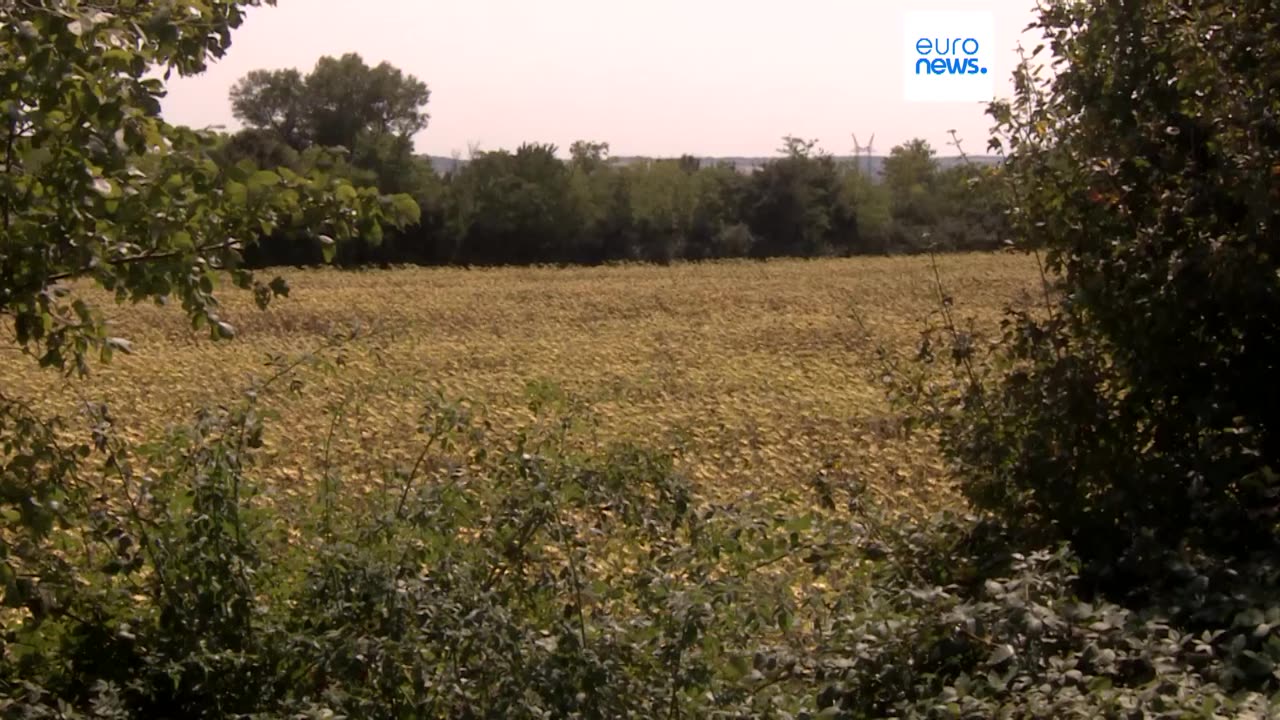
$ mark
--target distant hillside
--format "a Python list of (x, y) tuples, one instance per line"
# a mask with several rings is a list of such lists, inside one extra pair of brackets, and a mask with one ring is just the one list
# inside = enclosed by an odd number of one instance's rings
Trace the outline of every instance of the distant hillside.
[[(770, 157), (704, 157), (700, 158), (704, 166), (720, 163), (730, 163), (740, 172), (748, 174), (778, 156)], [(467, 163), (465, 159), (437, 156), (428, 156), (436, 172), (442, 174), (453, 171), (458, 166)], [(875, 177), (879, 178), (882, 174), (884, 162), (887, 156), (864, 156), (857, 159), (861, 167), (870, 166)], [(947, 169), (963, 163), (964, 159), (957, 156), (936, 157), (940, 169)], [(968, 156), (968, 162), (986, 165), (999, 165), (1000, 158), (993, 156)], [(620, 156), (610, 158), (611, 163), (624, 166), (628, 164), (653, 158), (634, 156)], [(855, 160), (854, 156), (835, 156), (838, 162), (851, 163)]]

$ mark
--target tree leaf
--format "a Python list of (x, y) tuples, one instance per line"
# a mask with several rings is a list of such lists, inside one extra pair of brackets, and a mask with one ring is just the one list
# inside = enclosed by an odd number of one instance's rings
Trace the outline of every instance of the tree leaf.
[(247, 184), (250, 189), (257, 189), (276, 186), (281, 182), (280, 176), (274, 172), (267, 170), (259, 170), (251, 175), (248, 180)]

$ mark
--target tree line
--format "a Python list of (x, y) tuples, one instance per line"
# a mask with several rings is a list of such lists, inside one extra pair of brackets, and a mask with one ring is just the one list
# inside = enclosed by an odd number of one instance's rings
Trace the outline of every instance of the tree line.
[[(296, 69), (252, 71), (230, 92), (234, 114), (245, 128), (223, 137), (217, 157), (224, 166), (242, 164), (257, 169), (287, 169), (305, 176), (320, 173), (384, 192), (408, 194), (421, 207), (420, 221), (404, 229), (358, 237), (339, 247), (333, 260), (341, 265), (591, 263), (630, 260), (657, 262), (735, 257), (821, 256), (908, 252), (926, 249), (990, 249), (999, 245), (1003, 217), (993, 188), (999, 169), (966, 164), (940, 169), (934, 148), (919, 138), (892, 149), (877, 180), (855, 162), (836, 159), (811, 140), (786, 136), (778, 156), (748, 175), (727, 163), (705, 163), (691, 156), (621, 163), (609, 157), (609, 143), (583, 140), (571, 144), (568, 162), (558, 157), (556, 145), (528, 142), (515, 149), (472, 153), (470, 160), (441, 175), (413, 149), (413, 137), (427, 127), (430, 91), (423, 82), (386, 63), (371, 67), (357, 54), (324, 58), (306, 76)], [(250, 266), (318, 263), (325, 259), (324, 246), (314, 237), (280, 232), (267, 235), (245, 253)]]

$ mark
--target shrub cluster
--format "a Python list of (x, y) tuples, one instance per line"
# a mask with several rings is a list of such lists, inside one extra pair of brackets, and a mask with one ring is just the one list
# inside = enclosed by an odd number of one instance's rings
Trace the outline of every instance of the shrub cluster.
[[(308, 512), (286, 514), (268, 502), (254, 476), (270, 387), (258, 386), (241, 403), (204, 413), (160, 443), (135, 449), (116, 436), (109, 413), (95, 406), (96, 463), (84, 447), (17, 451), (6, 467), (57, 473), (72, 468), (77, 491), (47, 495), (41, 503), (65, 530), (48, 534), (42, 522), (10, 525), (3, 540), (21, 551), (6, 558), (7, 618), (0, 667), (0, 710), (8, 717), (444, 717), (489, 718), (739, 717), (743, 718), (1266, 717), (1280, 709), (1280, 606), (1274, 598), (1280, 571), (1270, 556), (1230, 565), (1207, 557), (1169, 569), (1183, 581), (1134, 607), (1077, 595), (1078, 560), (1067, 546), (1022, 553), (1008, 531), (986, 520), (950, 514), (924, 522), (887, 516), (864, 496), (861, 484), (836, 469), (817, 472), (809, 492), (758, 502), (717, 503), (701, 498), (662, 454), (625, 445), (583, 455), (573, 438), (573, 411), (546, 408), (506, 451), (486, 435), (482, 409), (437, 398), (424, 405), (421, 458), (410, 467), (387, 468), (380, 488), (361, 496), (328, 472)], [(8, 423), (0, 431), (6, 444), (24, 431)]]

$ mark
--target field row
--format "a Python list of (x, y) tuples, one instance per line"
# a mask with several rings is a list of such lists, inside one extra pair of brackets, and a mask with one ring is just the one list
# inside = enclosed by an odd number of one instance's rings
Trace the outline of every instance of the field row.
[[(856, 309), (879, 343), (908, 350), (938, 303), (933, 270), (927, 257), (575, 268), (417, 269), (354, 272), (289, 270), (292, 296), (259, 313), (246, 296), (227, 290), (225, 316), (238, 330), (237, 340), (217, 344), (191, 331), (174, 308), (108, 305), (114, 333), (133, 340), (134, 353), (120, 356), (82, 383), (68, 383), (23, 361), (0, 364), (0, 385), (19, 389), (52, 409), (67, 409), (84, 398), (105, 399), (132, 436), (147, 436), (268, 371), (267, 357), (309, 352), (335, 330), (359, 326), (366, 335), (341, 348), (331, 371), (303, 370), (291, 391), (272, 404), (280, 417), (269, 426), (264, 469), (272, 487), (283, 495), (311, 493), (323, 455), (353, 484), (375, 484), (389, 464), (410, 462), (422, 438), (414, 432), (425, 400), (437, 389), (450, 399), (465, 399), (482, 411), (499, 435), (529, 421), (533, 400), (572, 403), (591, 443), (624, 439), (669, 447), (706, 493), (735, 494), (798, 486), (825, 464), (858, 474), (884, 497), (919, 509), (947, 494), (943, 470), (927, 439), (899, 433), (876, 381), (876, 355), (852, 317)], [(1035, 265), (1019, 256), (974, 254), (939, 257), (940, 278), (964, 314), (993, 329), (1003, 306), (1026, 296)]]

